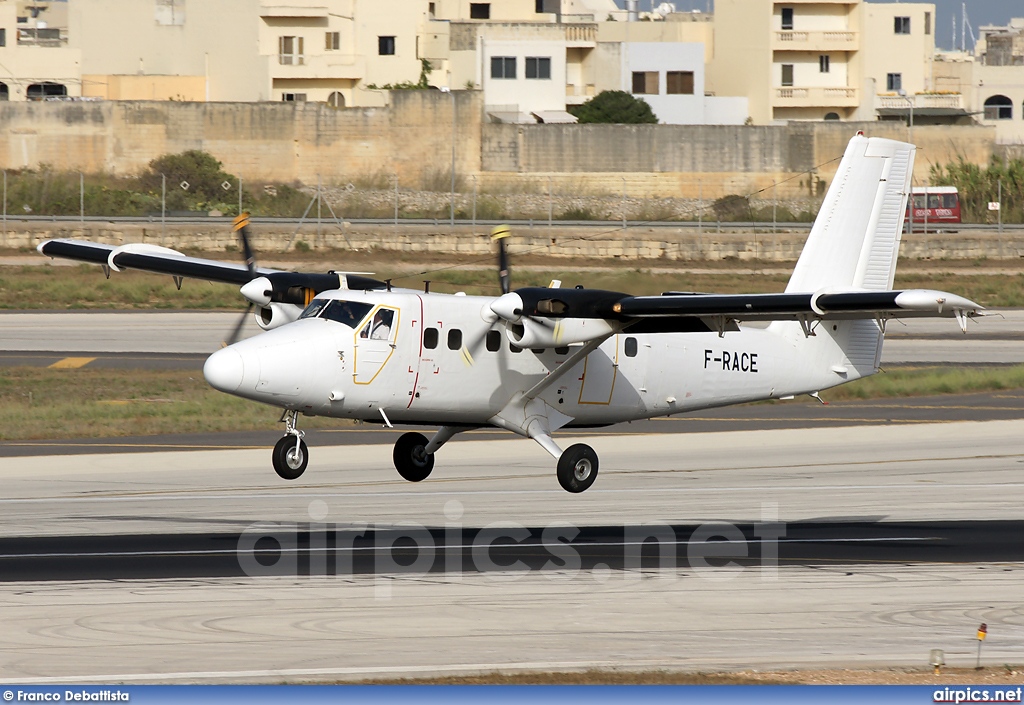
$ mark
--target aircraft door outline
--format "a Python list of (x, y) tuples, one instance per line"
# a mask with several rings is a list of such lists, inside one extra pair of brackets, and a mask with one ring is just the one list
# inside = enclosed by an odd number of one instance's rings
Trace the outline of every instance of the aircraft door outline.
[(374, 381), (394, 354), (400, 319), (400, 309), (389, 306), (377, 306), (367, 318), (365, 323), (354, 335), (353, 383), (359, 385), (369, 385)]

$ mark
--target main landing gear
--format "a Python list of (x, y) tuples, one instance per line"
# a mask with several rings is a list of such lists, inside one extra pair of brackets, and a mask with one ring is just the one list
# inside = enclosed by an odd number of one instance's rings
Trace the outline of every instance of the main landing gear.
[[(428, 440), (424, 435), (414, 432), (404, 433), (395, 444), (393, 454), (394, 464), (401, 477), (410, 482), (421, 482), (429, 476), (434, 466), (434, 453), (461, 429), (441, 427), (432, 439)], [(563, 452), (546, 433), (533, 438), (557, 459), (557, 479), (562, 488), (571, 493), (580, 493), (592, 486), (598, 475), (599, 463), (597, 453), (587, 444), (574, 444)]]
[(301, 476), (307, 467), (309, 454), (307, 446), (303, 440), (304, 433), (296, 428), (297, 423), (298, 411), (287, 409), (281, 417), (286, 426), (285, 436), (276, 443), (272, 456), (274, 469), (280, 477), (286, 480), (294, 480)]

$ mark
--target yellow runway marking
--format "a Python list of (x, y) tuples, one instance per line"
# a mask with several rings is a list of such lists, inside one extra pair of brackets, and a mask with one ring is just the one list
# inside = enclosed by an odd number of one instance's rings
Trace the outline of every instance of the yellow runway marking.
[(95, 360), (95, 357), (66, 357), (48, 366), (50, 369), (75, 369), (84, 367)]

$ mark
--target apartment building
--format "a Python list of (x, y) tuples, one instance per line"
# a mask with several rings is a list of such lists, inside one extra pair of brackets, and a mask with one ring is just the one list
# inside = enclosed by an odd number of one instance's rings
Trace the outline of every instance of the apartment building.
[[(905, 95), (912, 101), (935, 90), (929, 70), (934, 52), (934, 6), (926, 3), (866, 3), (859, 0), (717, 0), (715, 4), (714, 55), (708, 77), (712, 90), (732, 95), (746, 95), (750, 100), (750, 114), (755, 125), (790, 120), (873, 120), (880, 116), (880, 108), (894, 113), (910, 111)], [(948, 102), (951, 114), (965, 114), (962, 106)]]
[(81, 91), (80, 68), (80, 53), (68, 46), (66, 15), (67, 3), (38, 0), (31, 2), (24, 0), (0, 0), (0, 101), (42, 100), (49, 97), (78, 96)]

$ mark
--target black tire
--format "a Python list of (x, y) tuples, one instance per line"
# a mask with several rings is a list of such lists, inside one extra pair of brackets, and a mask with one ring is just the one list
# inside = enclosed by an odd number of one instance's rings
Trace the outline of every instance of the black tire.
[(288, 435), (279, 440), (275, 445), (272, 456), (274, 469), (281, 478), (287, 480), (294, 480), (301, 476), (307, 467), (309, 455), (307, 445), (300, 439), (298, 443), (298, 448), (296, 452), (296, 440), (294, 436)]
[(597, 478), (599, 465), (597, 454), (590, 446), (583, 444), (575, 444), (564, 451), (558, 460), (557, 471), (558, 480), (563, 489), (571, 493), (580, 493), (589, 488)]
[(402, 435), (395, 444), (393, 454), (394, 463), (397, 470), (403, 479), (412, 482), (419, 482), (429, 477), (434, 465), (434, 454), (425, 454), (425, 448), (428, 443), (428, 439), (420, 433), (410, 432)]

